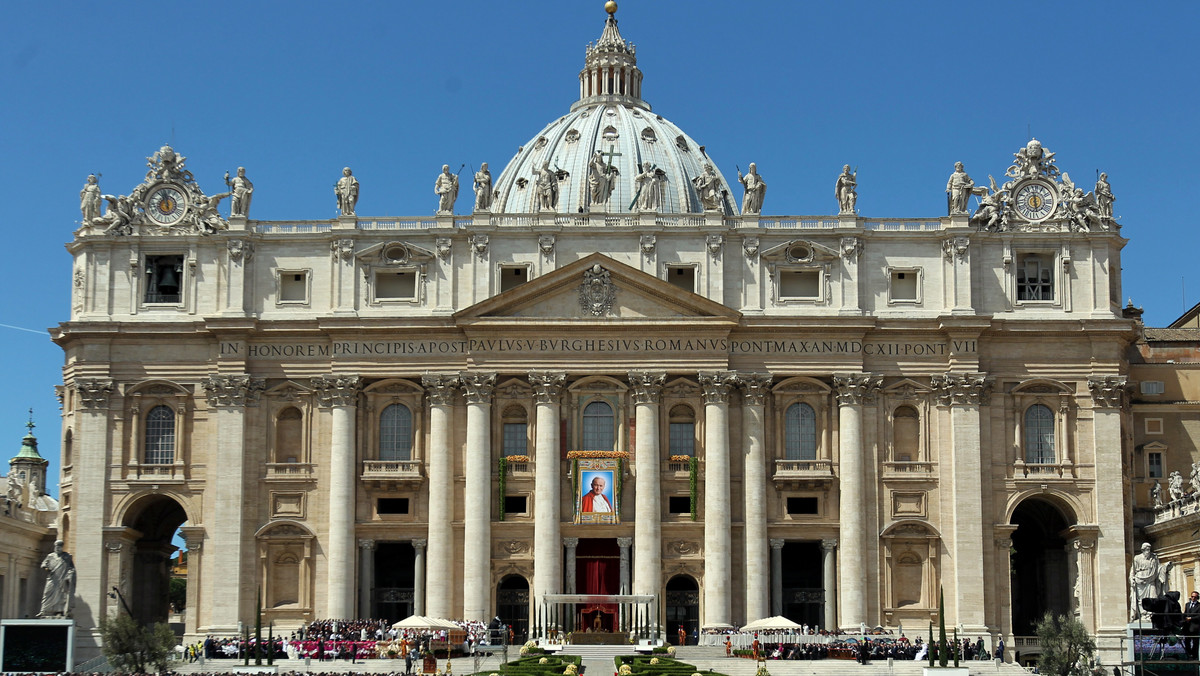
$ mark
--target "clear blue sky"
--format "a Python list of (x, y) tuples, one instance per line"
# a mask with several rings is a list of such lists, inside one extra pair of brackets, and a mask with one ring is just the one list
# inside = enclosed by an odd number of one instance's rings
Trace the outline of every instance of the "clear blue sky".
[[(550, 120), (565, 114), (577, 95), (585, 43), (599, 37), (605, 17), (602, 0), (528, 0), (521, 2), (11, 2), (4, 5), (6, 39), (0, 42), (0, 173), (9, 253), (0, 275), (0, 331), (6, 355), (0, 362), (0, 447), (16, 455), (28, 407), (34, 406), (41, 446), (57, 478), (58, 410), (52, 387), (61, 382), (62, 355), (44, 331), (69, 317), (70, 258), (63, 248), (80, 218), (77, 195), (88, 173), (98, 172), (104, 193), (127, 194), (145, 173), (145, 156), (172, 142), (207, 193), (221, 191), (223, 173), (244, 165), (256, 187), (251, 216), (258, 219), (314, 219), (334, 216), (331, 186), (347, 164), (361, 180), (360, 216), (433, 214), (433, 180), (442, 165), (490, 163), (495, 173)], [(1148, 324), (1163, 326), (1200, 298), (1200, 274), (1195, 273), (1198, 135), (1200, 3), (901, 2), (813, 2), (621, 0), (618, 16), (623, 37), (637, 44), (646, 101), (701, 143), (727, 176), (754, 160), (770, 186), (763, 212), (770, 214), (832, 214), (834, 180), (843, 163), (859, 166), (859, 209), (866, 217), (938, 217), (945, 212), (944, 182), (958, 159), (978, 182), (1002, 174), (1031, 130), (1076, 180), (1090, 188), (1097, 170), (1108, 171), (1125, 237), (1124, 294), (1145, 307)]]

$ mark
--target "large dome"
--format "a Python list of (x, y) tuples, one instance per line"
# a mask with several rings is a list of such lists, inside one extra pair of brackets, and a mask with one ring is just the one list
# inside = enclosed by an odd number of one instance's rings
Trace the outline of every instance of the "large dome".
[[(554, 212), (577, 213), (595, 209), (616, 213), (638, 211), (632, 205), (638, 190), (634, 180), (646, 161), (662, 172), (660, 213), (701, 213), (704, 209), (692, 178), (703, 175), (706, 163), (713, 166), (725, 195), (720, 208), (727, 215), (737, 214), (734, 193), (700, 144), (667, 119), (653, 113), (649, 105), (641, 99), (641, 73), (636, 66), (635, 47), (625, 42), (617, 30), (615, 16), (609, 16), (600, 40), (587, 46), (585, 67), (580, 74), (580, 98), (567, 115), (550, 123), (513, 156), (495, 183), (497, 194), (491, 210), (504, 213), (531, 213), (539, 211), (536, 186), (538, 172), (545, 162), (558, 176), (558, 198)], [(592, 205), (588, 179), (588, 164), (597, 151), (615, 171), (611, 195), (603, 205)]]

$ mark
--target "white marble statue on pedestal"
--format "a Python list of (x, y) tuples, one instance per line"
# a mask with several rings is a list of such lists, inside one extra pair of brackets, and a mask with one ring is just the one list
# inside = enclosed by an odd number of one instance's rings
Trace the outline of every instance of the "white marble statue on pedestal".
[(249, 210), (254, 188), (252, 183), (246, 176), (246, 171), (244, 167), (238, 167), (235, 177), (231, 178), (227, 171), (225, 177), (226, 185), (230, 188), (231, 202), (231, 216), (240, 217), (248, 217)]
[(493, 199), (492, 176), (485, 161), (481, 166), (480, 170), (474, 174), (473, 187), (475, 194), (475, 200), (474, 211), (486, 211), (490, 210)]
[(343, 176), (337, 182), (334, 187), (340, 216), (354, 216), (356, 204), (359, 196), (359, 181), (353, 176), (350, 167), (343, 168)]
[(745, 186), (742, 210), (742, 214), (760, 214), (765, 196), (767, 186), (765, 182), (757, 172), (756, 163), (750, 162), (747, 174), (743, 176), (739, 170), (738, 175), (739, 181)]
[(101, 195), (97, 177), (93, 174), (87, 177), (85, 186), (80, 193), (81, 210), (83, 218), (82, 222), (85, 225), (91, 224), (94, 220), (100, 217), (101, 201)]
[(70, 617), (72, 601), (74, 595), (76, 574), (72, 556), (63, 551), (63, 540), (55, 541), (54, 550), (44, 560), (40, 567), (48, 572), (38, 617)]
[(1140, 618), (1144, 620), (1150, 620), (1150, 613), (1142, 609), (1141, 600), (1146, 598), (1157, 599), (1166, 593), (1167, 577), (1173, 565), (1172, 561), (1162, 564), (1149, 543), (1143, 543), (1139, 554), (1134, 557), (1129, 576), (1131, 621), (1136, 621)]
[(968, 203), (974, 187), (974, 182), (965, 171), (962, 161), (955, 163), (953, 172), (948, 180), (946, 188), (949, 215), (960, 215), (968, 213)]
[(449, 165), (444, 164), (441, 172), (435, 181), (435, 192), (439, 197), (439, 202), (437, 212), (439, 214), (453, 214), (454, 206), (457, 198), (459, 187), (458, 177), (449, 171)]
[(857, 195), (856, 187), (857, 183), (856, 179), (857, 171), (851, 171), (851, 167), (847, 163), (844, 167), (835, 184), (835, 195), (838, 202), (840, 214), (855, 214)]

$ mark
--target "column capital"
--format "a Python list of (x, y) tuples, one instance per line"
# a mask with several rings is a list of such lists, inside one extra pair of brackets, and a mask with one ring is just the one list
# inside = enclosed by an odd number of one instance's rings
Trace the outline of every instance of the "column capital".
[(835, 537), (831, 539), (821, 539), (821, 547), (822, 551), (827, 552), (835, 551), (838, 545), (838, 541)]
[(112, 380), (106, 379), (87, 379), (75, 381), (75, 387), (80, 399), (81, 406), (86, 409), (99, 409), (107, 407), (109, 398), (112, 393), (114, 385)]
[(994, 541), (995, 547), (999, 550), (1009, 550), (1012, 546), (1012, 535), (1017, 529), (1017, 525), (1005, 524), (998, 524), (993, 527)]
[(834, 388), (836, 392), (837, 400), (840, 405), (861, 405), (872, 400), (882, 384), (882, 376), (866, 373), (842, 373), (833, 375)]
[(265, 380), (261, 378), (255, 378), (247, 374), (237, 375), (214, 375), (203, 381), (203, 385), (209, 406), (216, 407), (241, 407), (257, 404), (260, 395), (265, 388)]
[(773, 376), (769, 373), (743, 372), (738, 374), (739, 384), (743, 391), (744, 402), (748, 406), (763, 406), (770, 389)]
[(454, 390), (459, 384), (459, 379), (457, 375), (449, 374), (425, 373), (422, 377), (422, 386), (426, 388), (426, 394), (429, 404), (435, 406), (452, 405)]
[(932, 376), (931, 382), (940, 406), (968, 405), (985, 405), (993, 383), (993, 379), (980, 371), (970, 373), (958, 373), (936, 374)]
[(466, 399), (468, 404), (491, 404), (497, 374), (493, 372), (461, 372), (460, 378)]
[(784, 539), (771, 538), (769, 541), (770, 548), (774, 550), (781, 550), (784, 546), (786, 542)]
[(628, 549), (633, 543), (633, 537), (618, 537), (617, 540), (618, 546), (622, 549)]
[(708, 371), (699, 373), (699, 379), (703, 392), (704, 404), (719, 404), (728, 403), (729, 396), (732, 389), (738, 382), (738, 375), (731, 371)]
[(573, 549), (577, 547), (579, 542), (579, 537), (563, 537), (562, 540), (563, 545), (569, 549)]
[(376, 545), (375, 540), (371, 539), (358, 539), (358, 546), (360, 550), (374, 550)]
[(542, 404), (557, 404), (561, 395), (566, 376), (565, 372), (549, 371), (532, 371), (527, 375), (533, 389), (535, 403)]
[(360, 376), (354, 375), (329, 375), (327, 376), (315, 376), (310, 379), (312, 386), (316, 393), (319, 406), (325, 408), (355, 405), (361, 382)]
[(635, 404), (656, 404), (660, 402), (662, 390), (666, 375), (664, 371), (629, 371), (627, 376), (632, 388), (631, 392)]
[(425, 550), (428, 542), (426, 538), (415, 538), (411, 540), (410, 539), (410, 543), (416, 550), (421, 551)]
[(1128, 382), (1126, 376), (1110, 376), (1089, 377), (1087, 383), (1093, 399), (1094, 406), (1098, 408), (1120, 408), (1123, 404), (1128, 386)]
[(202, 549), (205, 536), (204, 528), (199, 526), (184, 526), (179, 529), (181, 535), (184, 539), (188, 551), (198, 551)]

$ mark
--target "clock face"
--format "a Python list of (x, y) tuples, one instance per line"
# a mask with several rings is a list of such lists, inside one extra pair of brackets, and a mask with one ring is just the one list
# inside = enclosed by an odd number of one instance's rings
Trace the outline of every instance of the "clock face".
[(1031, 222), (1038, 222), (1046, 219), (1053, 213), (1056, 205), (1056, 196), (1053, 190), (1045, 184), (1040, 182), (1031, 182), (1017, 190), (1015, 200), (1015, 208), (1020, 216)]
[(145, 211), (148, 217), (155, 222), (162, 225), (170, 225), (176, 223), (182, 219), (186, 211), (186, 199), (184, 193), (176, 187), (169, 185), (165, 185), (154, 189), (150, 194), (146, 204)]

